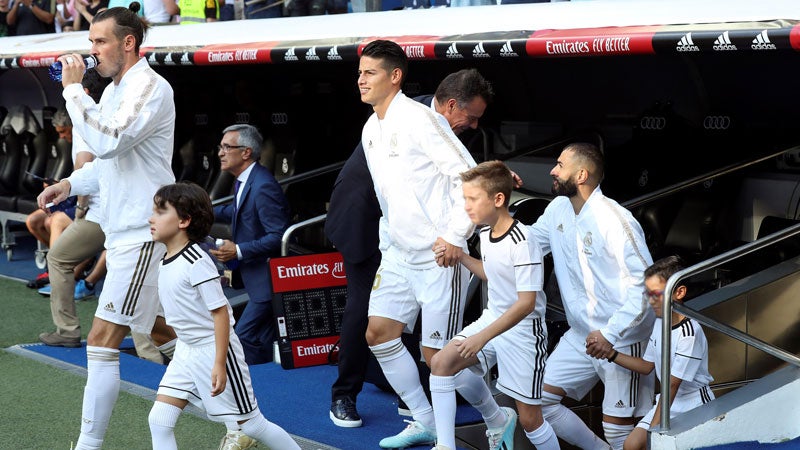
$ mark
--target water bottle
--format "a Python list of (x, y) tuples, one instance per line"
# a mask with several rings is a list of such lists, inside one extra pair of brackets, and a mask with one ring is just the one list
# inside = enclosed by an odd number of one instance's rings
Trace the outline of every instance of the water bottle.
[[(62, 63), (59, 61), (55, 61), (49, 68), (48, 72), (51, 79), (58, 82), (62, 81)], [(87, 70), (96, 67), (97, 63), (96, 56), (91, 55), (83, 59)]]
[(211, 257), (219, 271), (223, 271), (227, 269), (225, 265), (219, 261), (214, 257), (209, 254), (209, 250), (216, 249), (224, 243), (224, 240), (218, 238), (216, 239), (211, 236), (207, 236), (204, 241), (201, 245), (204, 249)]

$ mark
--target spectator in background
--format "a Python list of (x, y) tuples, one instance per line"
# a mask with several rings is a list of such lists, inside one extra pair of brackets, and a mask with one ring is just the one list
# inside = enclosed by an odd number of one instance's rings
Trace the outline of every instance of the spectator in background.
[[(26, 225), (31, 234), (44, 244), (52, 248), (65, 229), (69, 227), (75, 218), (82, 218), (86, 212), (85, 199), (81, 199), (77, 206), (68, 208), (66, 210), (49, 213), (39, 208), (27, 216)], [(104, 257), (100, 260), (86, 280), (81, 279), (84, 271), (92, 261), (91, 257), (96, 256), (103, 246), (99, 250), (78, 261), (72, 267), (71, 272), (76, 280), (80, 280), (74, 286), (73, 296), (68, 300), (79, 300), (94, 294), (93, 283), (102, 278), (105, 273)], [(55, 113), (52, 120), (53, 125), (60, 138), (69, 143), (72, 149), (72, 159), (74, 168), (80, 168), (84, 163), (93, 159), (93, 154), (84, 152), (78, 148), (80, 144), (73, 145), (72, 123), (66, 110), (62, 108)], [(49, 283), (49, 272), (42, 275), (28, 283), (28, 287), (41, 287), (39, 293), (47, 296), (51, 295), (51, 287), (42, 285)], [(54, 308), (53, 313), (54, 322), (58, 325), (66, 322), (57, 320), (57, 312)], [(74, 340), (70, 340), (71, 346), (79, 346)], [(74, 306), (70, 308), (74, 317)], [(53, 182), (56, 180), (47, 180)]]
[(0, 37), (9, 36), (13, 34), (9, 28), (7, 21), (7, 16), (9, 12), (9, 0), (0, 0)]
[(69, 31), (72, 31), (73, 27), (73, 22), (72, 17), (69, 13), (64, 0), (56, 0), (56, 9), (54, 18), (54, 22), (55, 32), (58, 33)]
[(294, 17), (316, 15), (323, 15), (326, 13), (327, 5), (327, 0), (293, 0), (284, 2), (284, 15)]
[(236, 177), (234, 202), (218, 206), (213, 210), (217, 221), (231, 223), (233, 241), (225, 240), (223, 244), (210, 251), (214, 257), (240, 273), (242, 282), (249, 296), (249, 300), (235, 328), (244, 349), (246, 361), (250, 365), (273, 361), (273, 342), (276, 338), (272, 305), (272, 296), (268, 262), (269, 258), (280, 255), (281, 238), (289, 223), (289, 209), (288, 202), (280, 186), (269, 170), (259, 164), (263, 138), (256, 128), (250, 125), (239, 124), (227, 127), (223, 132), (223, 138), (218, 146), (221, 168)]
[(172, 17), (179, 13), (179, 9), (175, 0), (142, 0), (141, 2), (128, 0), (109, 0), (109, 8), (120, 6), (129, 8), (137, 13), (140, 17), (144, 17), (150, 24), (165, 24), (170, 22)]
[(214, 22), (219, 19), (219, 6), (217, 0), (179, 0), (180, 20), (180, 25), (187, 25), (201, 23)]
[(253, 0), (257, 3), (247, 4), (249, 2), (245, 0), (244, 13), (244, 18), (248, 19), (275, 18), (283, 16), (283, 10), (282, 3), (279, 3), (279, 0)]
[(78, 13), (75, 17), (73, 27), (76, 30), (88, 30), (94, 18), (98, 13), (107, 9), (109, 5), (109, 0), (92, 0), (88, 3), (84, 0), (75, 0), (74, 6)]
[(235, 4), (234, 0), (225, 0), (221, 6), (220, 4), (219, 21), (226, 21), (235, 20)]
[(30, 35), (51, 33), (54, 32), (54, 14), (51, 10), (51, 2), (56, 0), (14, 0), (8, 13), (6, 19), (7, 24), (15, 28), (16, 35)]

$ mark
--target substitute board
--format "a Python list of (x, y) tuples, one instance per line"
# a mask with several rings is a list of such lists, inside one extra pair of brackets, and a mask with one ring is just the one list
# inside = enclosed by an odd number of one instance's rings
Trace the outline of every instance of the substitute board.
[(281, 365), (286, 369), (326, 364), (330, 359), (338, 356), (336, 345), (340, 333), (342, 316), (347, 297), (343, 259), (339, 252), (275, 258), (270, 259), (270, 269), (273, 288), (273, 307), (278, 335), (278, 343)]

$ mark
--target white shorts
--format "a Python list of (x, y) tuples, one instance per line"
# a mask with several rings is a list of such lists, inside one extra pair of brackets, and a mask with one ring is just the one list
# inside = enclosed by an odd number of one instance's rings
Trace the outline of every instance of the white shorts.
[[(595, 386), (598, 381), (602, 381), (605, 389), (602, 408), (603, 414), (614, 417), (642, 417), (653, 406), (654, 379), (653, 374), (641, 375), (613, 363), (591, 357), (585, 353), (585, 348), (581, 349), (575, 348), (569, 339), (562, 338), (547, 361), (547, 369), (545, 373), (545, 384), (563, 389), (570, 398), (580, 400)], [(622, 353), (641, 357), (647, 341), (620, 348), (615, 349)]]
[(376, 274), (370, 298), (368, 315), (388, 318), (406, 324), (406, 331), (412, 332), (418, 315), (422, 310), (422, 331), (421, 342), (423, 346), (440, 350), (462, 327), (466, 295), (469, 282), (469, 271), (462, 265), (446, 268), (436, 267), (419, 270), (406, 267), (384, 258)]
[(228, 379), (224, 392), (214, 397), (211, 396), (211, 373), (216, 354), (216, 347), (214, 343), (200, 346), (191, 346), (177, 340), (174, 357), (168, 366), (158, 388), (158, 394), (164, 395), (189, 401), (193, 403), (201, 402), (209, 419), (216, 422), (227, 422), (247, 420), (260, 414), (255, 395), (252, 386), (248, 365), (246, 364), (241, 344), (235, 333), (231, 330), (226, 367)]
[(94, 316), (113, 323), (129, 327), (132, 331), (150, 335), (156, 316), (161, 311), (157, 288), (159, 264), (166, 252), (166, 247), (160, 243), (152, 241), (143, 243), (116, 247), (107, 250), (107, 274)]
[[(510, 329), (489, 341), (478, 354), (479, 364), (469, 368), (483, 377), (496, 364), (498, 369), (497, 389), (522, 403), (533, 405), (540, 405), (545, 369), (547, 338), (547, 330), (543, 319), (525, 319)], [(497, 319), (484, 311), (480, 318), (463, 329), (454, 339), (462, 339), (479, 333)]]
[[(693, 409), (705, 403), (709, 402), (715, 398), (714, 394), (708, 386), (704, 386), (696, 391), (694, 394), (686, 395), (679, 395), (674, 399), (670, 409), (670, 419), (682, 413)], [(653, 417), (658, 406), (658, 401), (660, 398), (661, 394), (657, 394), (656, 399), (656, 403), (637, 425), (637, 427), (649, 430)]]

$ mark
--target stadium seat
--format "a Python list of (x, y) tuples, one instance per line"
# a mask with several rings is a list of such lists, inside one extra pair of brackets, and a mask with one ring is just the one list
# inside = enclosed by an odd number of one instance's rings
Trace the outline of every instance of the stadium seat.
[(529, 225), (533, 224), (544, 211), (550, 201), (542, 198), (532, 198), (520, 199), (509, 206), (509, 210), (512, 216), (524, 224)]
[(56, 108), (45, 107), (42, 112), (43, 118), (43, 127), (35, 136), (29, 149), (27, 169), (21, 179), (19, 193), (16, 199), (16, 211), (23, 214), (30, 214), (39, 208), (35, 198), (43, 189), (41, 178), (52, 177), (52, 170), (59, 164), (63, 171), (65, 164), (69, 164), (67, 168), (71, 168), (71, 146), (68, 144), (68, 153), (59, 153), (56, 145), (58, 137), (52, 124), (52, 118)]

